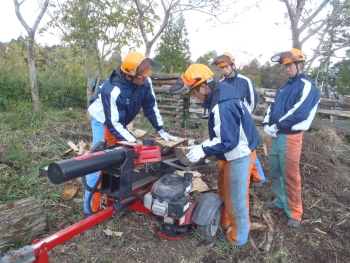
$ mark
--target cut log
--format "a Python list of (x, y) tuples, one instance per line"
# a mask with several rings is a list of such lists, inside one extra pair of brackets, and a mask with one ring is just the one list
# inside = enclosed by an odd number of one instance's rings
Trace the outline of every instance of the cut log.
[(79, 150), (79, 149), (73, 142), (69, 141), (67, 143), (74, 151), (78, 152)]
[(0, 206), (0, 244), (4, 245), (4, 246), (12, 244), (15, 245), (24, 240), (31, 238), (35, 238), (39, 236), (43, 231), (46, 225), (46, 216), (42, 205), (37, 199), (31, 198), (28, 198), (5, 204)]
[(132, 131), (134, 135), (135, 135), (137, 139), (141, 139), (149, 132), (139, 129), (135, 129), (137, 130)]
[(192, 182), (193, 186), (190, 192), (198, 191), (199, 192), (205, 192), (210, 190), (208, 186), (201, 178), (202, 174), (198, 173), (200, 172), (192, 171), (180, 171), (178, 170), (174, 173), (183, 176), (184, 176), (185, 173), (189, 172), (193, 174)]
[(79, 156), (84, 154), (85, 146), (86, 148), (86, 143), (82, 141), (80, 141), (79, 144), (79, 149), (78, 156)]
[(260, 221), (251, 221), (251, 226), (250, 230), (262, 230), (267, 228), (267, 226), (264, 222)]
[(201, 158), (198, 162), (193, 163), (188, 160), (186, 156), (187, 153), (191, 150), (189, 146), (183, 146), (181, 147), (176, 147), (174, 148), (174, 152), (176, 156), (179, 160), (180, 162), (186, 166), (191, 166), (198, 163), (202, 162), (206, 159), (205, 158)]
[(256, 218), (261, 218), (261, 215), (263, 208), (264, 203), (259, 200), (258, 198), (254, 198), (253, 200), (253, 204), (251, 210), (251, 216), (258, 217)]
[(155, 145), (161, 146), (162, 150), (161, 154), (164, 155), (166, 154), (176, 147), (182, 145), (187, 145), (188, 139), (189, 138), (179, 138), (179, 140), (178, 142), (172, 141), (166, 141), (160, 137), (156, 137), (155, 141)]
[(259, 246), (259, 250), (260, 249), (264, 251), (269, 251), (271, 247), (272, 242), (274, 237), (275, 230), (275, 226), (273, 221), (269, 212), (265, 212), (261, 214), (268, 228), (267, 229), (265, 232), (265, 233), (264, 237)]

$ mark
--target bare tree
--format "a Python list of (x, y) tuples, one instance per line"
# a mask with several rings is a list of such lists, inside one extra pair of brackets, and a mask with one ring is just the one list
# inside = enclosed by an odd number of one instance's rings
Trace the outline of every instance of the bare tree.
[(34, 49), (34, 39), (37, 28), (49, 4), (49, 0), (44, 0), (41, 6), (41, 10), (32, 27), (29, 27), (23, 18), (20, 11), (20, 6), (25, 0), (18, 2), (18, 0), (14, 0), (15, 10), (16, 15), (19, 20), (23, 26), (26, 30), (28, 35), (27, 41), (28, 61), (30, 75), (31, 89), (32, 98), (35, 112), (38, 113), (40, 112), (40, 102), (36, 76), (36, 71), (33, 47)]
[(134, 7), (130, 6), (133, 2), (122, 0), (106, 0), (94, 1), (84, 0), (80, 1), (76, 0), (66, 0), (63, 2), (59, 1), (55, 4), (56, 9), (53, 13), (46, 11), (52, 20), (47, 26), (57, 28), (63, 34), (62, 41), (69, 44), (79, 55), (82, 63), (87, 80), (86, 84), (87, 88), (87, 104), (94, 93), (93, 85), (91, 79), (97, 77), (96, 85), (99, 86), (99, 81), (103, 74), (103, 69), (108, 57), (120, 51), (123, 46), (139, 45), (140, 43), (133, 29), (133, 21), (137, 20), (138, 15)]
[(303, 44), (311, 38), (313, 37), (318, 39), (318, 43), (314, 49), (314, 55), (308, 59), (307, 66), (305, 70), (306, 72), (310, 69), (313, 62), (322, 55), (321, 49), (325, 52), (326, 48), (329, 55), (334, 54), (335, 51), (346, 47), (346, 45), (339, 45), (336, 47), (329, 45), (334, 31), (346, 33), (347, 28), (342, 29), (342, 23), (339, 23), (344, 10), (349, 8), (350, 0), (321, 0), (323, 1), (315, 0), (278, 0), (284, 3), (287, 9), (289, 19), (291, 28), (292, 38), (292, 44), (293, 48), (302, 49)]
[(219, 19), (220, 14), (224, 13), (228, 9), (230, 5), (233, 5), (237, 1), (226, 1), (230, 4), (225, 5), (225, 1), (215, 0), (139, 0), (134, 0), (139, 16), (137, 23), (145, 44), (145, 56), (148, 57), (154, 44), (164, 31), (169, 22), (169, 20), (172, 16), (175, 19), (184, 12), (190, 11), (190, 10), (204, 13), (214, 18)]

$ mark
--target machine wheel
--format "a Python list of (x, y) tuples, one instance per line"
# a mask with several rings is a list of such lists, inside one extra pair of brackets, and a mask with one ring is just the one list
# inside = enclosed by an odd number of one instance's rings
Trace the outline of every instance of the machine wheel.
[(217, 210), (216, 210), (213, 218), (209, 225), (197, 225), (196, 229), (199, 234), (204, 236), (208, 241), (212, 241), (216, 235), (218, 228), (220, 224), (221, 217), (222, 211), (222, 206), (219, 206)]

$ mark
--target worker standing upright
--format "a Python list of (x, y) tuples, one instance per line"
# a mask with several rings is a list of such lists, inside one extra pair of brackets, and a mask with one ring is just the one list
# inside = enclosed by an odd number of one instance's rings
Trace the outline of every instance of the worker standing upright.
[(301, 225), (303, 211), (301, 193), (301, 176), (299, 170), (299, 164), (301, 155), (303, 131), (308, 130), (315, 116), (320, 100), (319, 92), (314, 82), (303, 73), (303, 69), (306, 58), (302, 51), (294, 48), (289, 51), (283, 52), (272, 57), (271, 61), (283, 65), (289, 78), (287, 82), (277, 90), (275, 100), (270, 105), (262, 124), (265, 132), (271, 137), (269, 151), (270, 179), (272, 186), (272, 191), (276, 196), (276, 200), (265, 202), (265, 206), (271, 209), (278, 208), (282, 208), (286, 212), (288, 219), (287, 225), (293, 228), (297, 228)]
[[(224, 77), (221, 81), (229, 84), (239, 92), (241, 100), (246, 107), (249, 113), (252, 114), (257, 104), (258, 100), (258, 94), (255, 88), (253, 81), (247, 77), (242, 75), (237, 72), (235, 64), (235, 60), (232, 54), (228, 52), (224, 52), (224, 53), (216, 58), (213, 63), (220, 68), (222, 73)], [(261, 165), (257, 155), (255, 155), (254, 164), (251, 173), (252, 173), (251, 180), (251, 187), (256, 188), (261, 187), (266, 181), (264, 173)]]

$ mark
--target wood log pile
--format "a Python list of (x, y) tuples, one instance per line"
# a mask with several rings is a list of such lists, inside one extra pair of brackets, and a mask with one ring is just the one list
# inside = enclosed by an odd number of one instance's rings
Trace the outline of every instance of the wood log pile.
[[(167, 93), (171, 87), (179, 77), (177, 76), (158, 76), (151, 79), (152, 80), (153, 89), (156, 95), (157, 104), (159, 109), (162, 116), (171, 116), (174, 120), (174, 124), (181, 124), (183, 119), (185, 110), (188, 104), (188, 96), (184, 94), (171, 95)], [(143, 115), (142, 109), (139, 114)]]
[(195, 97), (192, 92), (190, 96), (189, 114), (190, 124), (191, 122), (192, 126), (196, 124), (207, 123), (207, 119), (205, 118), (207, 114), (207, 112), (204, 112), (204, 108), (202, 106), (203, 102)]

